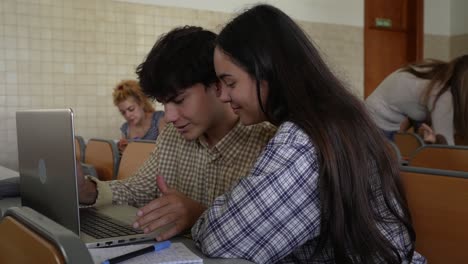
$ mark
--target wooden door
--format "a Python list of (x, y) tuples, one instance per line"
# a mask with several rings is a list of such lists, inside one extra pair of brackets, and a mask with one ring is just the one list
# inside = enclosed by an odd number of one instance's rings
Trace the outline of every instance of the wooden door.
[(365, 87), (364, 94), (366, 98), (380, 83), (389, 74), (399, 68), (411, 62), (423, 59), (423, 0), (365, 0), (364, 56), (365, 63), (364, 76)]

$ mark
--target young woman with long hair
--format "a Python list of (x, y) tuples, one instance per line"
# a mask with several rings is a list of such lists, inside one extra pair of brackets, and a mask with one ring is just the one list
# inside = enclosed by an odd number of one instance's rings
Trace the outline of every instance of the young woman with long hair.
[(192, 236), (203, 252), (209, 256), (229, 258), (243, 258), (259, 263), (291, 262), (302, 263), (424, 263), (425, 259), (414, 250), (415, 234), (399, 175), (399, 167), (379, 129), (368, 115), (363, 103), (358, 99), (335, 77), (303, 30), (289, 17), (277, 8), (267, 5), (258, 5), (239, 15), (224, 27), (218, 37), (214, 57), (215, 70), (221, 82), (221, 100), (228, 102), (246, 126), (268, 120), (279, 127), (277, 133), (268, 144), (249, 175), (244, 178), (229, 192), (217, 198), (209, 209), (205, 211), (192, 229)]
[(435, 133), (445, 137), (449, 145), (454, 145), (454, 134), (468, 141), (468, 54), (456, 58), (449, 62), (434, 60), (426, 60), (422, 62), (409, 65), (396, 71), (385, 78), (382, 82), (366, 100), (366, 104), (374, 120), (383, 131), (389, 139), (393, 140), (393, 136), (397, 132), (401, 122), (407, 118), (420, 122), (430, 122)]

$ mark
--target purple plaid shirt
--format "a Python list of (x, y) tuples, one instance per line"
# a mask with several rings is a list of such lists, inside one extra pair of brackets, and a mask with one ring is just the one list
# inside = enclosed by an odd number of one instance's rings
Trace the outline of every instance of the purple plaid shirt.
[[(320, 230), (320, 207), (318, 183), (319, 173), (319, 166), (316, 150), (309, 137), (297, 126), (289, 121), (280, 126), (275, 136), (270, 141), (248, 177), (244, 178), (229, 192), (217, 198), (209, 209), (205, 211), (192, 229), (192, 237), (204, 253), (212, 257), (233, 258), (242, 258), (258, 263), (334, 263), (332, 248), (326, 247), (312, 258), (317, 243)], [(399, 223), (378, 223), (377, 226), (382, 233), (400, 252), (401, 257), (407, 253), (411, 245), (408, 234), (404, 226)], [(415, 252), (411, 263), (426, 263), (424, 257)], [(382, 212), (387, 210), (377, 197), (376, 210)]]

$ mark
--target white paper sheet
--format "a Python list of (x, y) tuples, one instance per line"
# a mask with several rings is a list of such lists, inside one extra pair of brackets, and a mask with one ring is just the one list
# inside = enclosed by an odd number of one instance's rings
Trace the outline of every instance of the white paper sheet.
[[(203, 263), (203, 260), (191, 251), (182, 243), (172, 243), (170, 248), (162, 250), (158, 252), (152, 252), (121, 262), (123, 264), (174, 264), (197, 263)], [(131, 245), (105, 248), (97, 248), (89, 249), (91, 255), (95, 264), (99, 264), (108, 259), (115, 257), (150, 246), (152, 244), (139, 244), (135, 245)]]

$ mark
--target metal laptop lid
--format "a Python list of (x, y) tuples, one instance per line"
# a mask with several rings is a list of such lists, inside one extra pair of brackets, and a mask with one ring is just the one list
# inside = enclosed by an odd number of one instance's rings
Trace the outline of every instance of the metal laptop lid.
[(79, 235), (79, 219), (75, 153), (74, 130), (73, 113), (72, 109), (49, 109), (47, 110), (33, 110), (17, 111), (16, 116), (20, 186), (20, 190), (23, 206), (27, 206), (43, 214)]

